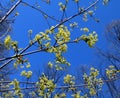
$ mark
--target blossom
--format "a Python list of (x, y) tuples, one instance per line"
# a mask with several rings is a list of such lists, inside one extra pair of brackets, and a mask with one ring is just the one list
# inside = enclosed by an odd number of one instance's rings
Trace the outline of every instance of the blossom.
[(11, 38), (9, 34), (5, 39), (4, 42), (4, 44), (9, 50), (11, 42)]
[(80, 30), (85, 32), (89, 32), (89, 30), (86, 26), (85, 28), (81, 28)]

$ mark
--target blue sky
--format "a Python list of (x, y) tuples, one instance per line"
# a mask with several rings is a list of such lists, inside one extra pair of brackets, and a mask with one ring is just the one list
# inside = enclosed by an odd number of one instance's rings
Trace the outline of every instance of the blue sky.
[[(46, 22), (42, 16), (39, 12), (29, 7), (20, 5), (13, 13), (18, 12), (19, 12), (20, 15), (16, 17), (15, 23), (13, 25), (13, 29), (12, 38), (15, 40), (19, 41), (19, 46), (21, 47), (25, 47), (28, 43), (29, 40), (27, 36), (28, 36), (28, 30), (31, 29), (33, 30), (33, 36), (38, 33), (45, 30), (45, 29), (49, 27), (46, 24)], [(109, 4), (107, 6), (103, 6), (100, 4), (99, 4), (97, 9), (95, 12), (95, 17), (101, 20), (99, 21), (101, 22), (97, 23), (91, 18), (90, 17), (88, 22), (83, 22), (81, 16), (77, 17), (74, 19), (72, 19), (73, 23), (75, 20), (76, 22), (78, 21), (79, 26), (82, 27), (87, 27), (91, 30), (89, 31), (95, 31), (98, 33), (99, 39), (99, 40), (96, 45), (98, 47), (104, 48), (107, 47), (107, 44), (104, 37), (104, 33), (106, 25), (110, 23), (111, 21), (116, 20), (120, 18), (120, 14), (118, 10), (120, 9), (119, 3), (120, 5), (120, 0), (111, 0)], [(69, 45), (68, 51), (65, 55), (65, 56), (70, 63), (73, 68), (76, 66), (83, 65), (88, 65), (90, 66), (96, 63), (95, 49), (93, 48), (89, 48), (88, 45), (83, 42), (81, 42), (78, 44)], [(36, 70), (37, 69), (41, 69), (49, 60), (53, 60), (54, 56), (48, 53), (39, 53), (35, 54), (28, 56), (27, 57), (31, 63), (32, 67), (32, 69)], [(54, 0), (56, 1), (50, 0), (52, 1), (51, 4), (47, 6), (45, 3), (41, 2), (40, 4), (40, 8), (44, 11), (50, 15), (57, 17), (55, 18), (59, 18), (61, 17), (61, 13), (59, 10), (58, 2), (61, 1), (65, 1), (63, 0)], [(73, 3), (72, 0), (70, 0), (70, 3), (67, 11), (67, 15), (69, 16), (73, 15), (76, 11), (76, 7)], [(86, 7), (89, 5), (89, 1), (87, 1), (81, 0), (80, 6)], [(76, 36), (76, 35), (81, 33), (82, 34), (80, 30), (79, 29), (75, 29), (72, 33), (73, 34)], [(38, 0), (23, 0), (31, 4), (33, 4)], [(56, 24), (54, 21), (50, 21), (51, 25), (55, 25)], [(34, 48), (35, 47), (31, 48), (34, 49)]]

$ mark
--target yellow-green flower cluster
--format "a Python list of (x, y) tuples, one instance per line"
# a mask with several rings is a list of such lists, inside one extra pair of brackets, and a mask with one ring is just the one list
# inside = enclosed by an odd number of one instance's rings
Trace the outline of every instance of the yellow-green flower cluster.
[(70, 63), (68, 62), (67, 61), (62, 55), (62, 53), (67, 51), (67, 45), (65, 44), (61, 45), (60, 46), (55, 48), (54, 52), (56, 57), (56, 63), (66, 64), (66, 65), (70, 66)]
[(38, 33), (40, 34), (36, 34), (35, 39), (34, 37), (35, 41), (46, 40), (51, 40), (48, 34), (47, 34), (43, 32)]
[(66, 98), (66, 94), (64, 93), (60, 93), (62, 94), (55, 94), (54, 98)]
[(61, 51), (62, 52), (66, 52), (67, 50), (67, 44), (62, 44), (64, 45), (59, 45), (59, 47), (56, 47), (56, 51), (57, 49), (56, 53), (57, 52)]
[(76, 22), (74, 22), (69, 25), (69, 26), (73, 28), (76, 27), (78, 27), (78, 23)]
[(97, 92), (96, 92), (95, 88), (90, 88), (89, 90), (89, 94), (92, 95), (96, 95)]
[(48, 42), (44, 44), (45, 47), (49, 49), (50, 47), (51, 49), (50, 45), (51, 46), (50, 44), (52, 43)]
[(8, 50), (9, 49), (12, 47), (16, 53), (17, 51), (18, 53), (18, 45), (17, 41), (14, 41), (12, 40), (10, 35), (9, 35), (5, 38), (4, 43), (4, 44)]
[[(15, 68), (18, 68), (18, 65), (23, 65), (24, 63), (28, 62), (28, 60), (23, 58), (23, 56), (19, 55), (17, 55), (15, 60), (13, 64)], [(27, 63), (26, 67), (26, 69), (29, 64)]]
[[(0, 95), (5, 97), (3, 98), (13, 98), (13, 96), (15, 96), (13, 92), (14, 91), (7, 91), (9, 92), (5, 92)], [(2, 97), (1, 96), (1, 98), (2, 98)], [(22, 97), (21, 96), (21, 98), (22, 98)]]
[(52, 26), (51, 26), (49, 30), (48, 28), (45, 32), (47, 33), (45, 34), (50, 34), (54, 33), (54, 28), (56, 27)]
[(18, 16), (19, 14), (19, 12), (17, 12), (16, 11), (15, 16)]
[(15, 90), (14, 95), (18, 96), (19, 98), (23, 98), (23, 94), (21, 92), (20, 88), (19, 81), (16, 80), (18, 79), (14, 79), (14, 81), (13, 81), (8, 85), (13, 85)]
[(56, 63), (61, 64), (65, 64), (69, 66), (70, 66), (70, 63), (68, 62), (67, 61), (63, 56), (58, 54), (59, 53), (56, 53), (57, 57), (56, 55)]
[(77, 93), (72, 95), (73, 97), (74, 98), (81, 98), (80, 93), (81, 92), (75, 92)]
[(21, 76), (26, 76), (24, 77), (30, 78), (32, 75), (32, 71), (27, 71), (23, 70), (21, 73)]
[(59, 45), (64, 43), (69, 42), (70, 38), (70, 33), (67, 28), (68, 27), (66, 27), (62, 25), (58, 28), (58, 32), (55, 37), (56, 40)]
[(39, 82), (36, 83), (36, 84), (39, 89), (38, 88), (39, 96), (40, 96), (44, 97), (47, 93), (48, 96), (51, 92), (53, 92), (56, 86), (57, 85), (55, 85), (53, 80), (50, 80), (46, 77), (48, 76), (45, 76), (44, 74), (40, 77)]
[(26, 68), (30, 68), (31, 66), (29, 62), (28, 62), (26, 66)]
[(87, 95), (82, 96), (80, 95), (80, 91), (77, 92), (71, 96), (74, 98), (88, 98)]
[(116, 70), (114, 66), (111, 65), (111, 67), (110, 65), (108, 69), (106, 69), (106, 75), (107, 75), (109, 79), (115, 78), (118, 73), (120, 73), (120, 70)]
[(84, 74), (83, 78), (85, 83), (86, 84), (88, 89), (89, 89), (89, 94), (93, 96), (97, 93), (97, 91), (101, 90), (101, 88), (103, 84), (103, 82), (101, 78), (97, 78), (98, 74), (99, 76), (99, 71), (96, 69), (92, 67), (91, 70), (89, 77), (87, 74)]
[(69, 74), (67, 74), (64, 78), (64, 83), (70, 85), (74, 85), (75, 84), (74, 79), (75, 81), (75, 77)]
[(88, 13), (86, 11), (83, 15), (83, 19), (85, 22), (88, 21), (88, 15), (87, 17)]
[(41, 32), (37, 34), (36, 35), (33, 41), (34, 42), (36, 42), (36, 40), (39, 46), (40, 44), (40, 48), (46, 48), (46, 49), (50, 48), (50, 47), (51, 42), (50, 41), (51, 39), (49, 35), (49, 32), (43, 33), (45, 32)]
[(88, 13), (90, 16), (93, 16), (94, 11), (93, 10), (89, 10)]
[(99, 71), (96, 69), (92, 67), (90, 69), (91, 71), (90, 76), (94, 77), (94, 78), (98, 76), (99, 75)]
[(85, 32), (85, 33), (89, 32), (89, 29), (86, 27), (82, 28), (80, 30)]
[(56, 47), (51, 47), (46, 51), (48, 52), (55, 53), (56, 59), (56, 63), (60, 63), (58, 64), (62, 63), (60, 64), (65, 64), (69, 66), (70, 66), (70, 63), (66, 61), (66, 59), (62, 56), (62, 52), (63, 53), (67, 51), (67, 44), (61, 44), (63, 45), (59, 45)]
[(60, 65), (55, 65), (56, 70), (63, 70), (63, 67), (59, 66)]
[[(60, 45), (56, 47), (53, 46), (48, 49), (47, 52), (55, 53), (59, 53), (55, 55), (57, 56), (58, 54), (60, 56), (62, 52), (66, 52), (67, 50), (67, 44), (63, 44), (61, 45)], [(49, 46), (51, 45), (46, 45), (45, 43), (45, 46)]]
[(53, 63), (52, 62), (48, 62), (48, 65), (51, 69), (53, 67)]
[(60, 1), (58, 5), (60, 6), (60, 10), (63, 11), (65, 11), (66, 7), (66, 5), (65, 5), (61, 2)]
[(38, 34), (35, 36), (35, 40), (38, 40), (36, 41), (40, 40), (41, 37), (40, 34)]
[(98, 34), (97, 36), (96, 32), (93, 31), (93, 33), (91, 33), (88, 35), (85, 34), (80, 37), (80, 39), (84, 40), (90, 47), (93, 47), (94, 45), (98, 40)]
[(9, 35), (5, 38), (4, 43), (4, 45), (8, 48), (10, 48), (11, 42), (12, 40), (10, 36)]

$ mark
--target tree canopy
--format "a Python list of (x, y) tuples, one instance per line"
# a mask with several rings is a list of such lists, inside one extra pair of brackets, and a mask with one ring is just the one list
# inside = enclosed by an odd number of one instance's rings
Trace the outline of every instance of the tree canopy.
[[(65, 55), (68, 51), (69, 47), (74, 47), (74, 44), (79, 44), (83, 42), (88, 45), (89, 49), (93, 48), (98, 40), (98, 35), (94, 28), (89, 28), (83, 25), (88, 21), (92, 20), (98, 23), (101, 21), (97, 18), (96, 13), (100, 6), (107, 5), (110, 0), (95, 0), (91, 1), (69, 0), (54, 0), (56, 1), (48, 0), (33, 1), (21, 0), (5, 0), (7, 2), (1, 1), (0, 12), (0, 36), (2, 36), (0, 47), (2, 53), (3, 48), (5, 48), (5, 51), (9, 51), (9, 55), (0, 57), (0, 62), (2, 62), (0, 66), (0, 75), (3, 76), (2, 70), (4, 69), (9, 71), (11, 68), (15, 70), (18, 75), (14, 74), (10, 76), (12, 79), (8, 80), (1, 78), (0, 85), (0, 96), (4, 98), (63, 98), (69, 97), (78, 98), (94, 98), (92, 97), (98, 98), (101, 92), (100, 92), (105, 82), (109, 82), (118, 80), (120, 71), (119, 69), (116, 69), (114, 65), (110, 65), (105, 71), (106, 79), (102, 78), (98, 69), (91, 67), (88, 72), (84, 72), (82, 77), (83, 81), (79, 84), (75, 82), (77, 78), (70, 73), (65, 73), (72, 64), (67, 59)], [(47, 66), (44, 70), (46, 71), (41, 72), (38, 78), (34, 80), (33, 76), (35, 72), (32, 70), (35, 66), (31, 64), (30, 56), (32, 55), (32, 59), (36, 58), (35, 54), (38, 54), (42, 56), (42, 53), (49, 54), (50, 61), (47, 62)], [(33, 21), (33, 19), (40, 18), (40, 21), (34, 22), (32, 26), (34, 25), (35, 29), (39, 30), (37, 34), (31, 27), (26, 27), (26, 25), (21, 26), (21, 25), (17, 26), (15, 29), (19, 28), (18, 29), (20, 36), (19, 36), (23, 42), (18, 41), (16, 38), (12, 38), (11, 29), (11, 25), (15, 28), (14, 23), (11, 22), (18, 20), (21, 14), (23, 18), (18, 22), (22, 23), (24, 21), (28, 22), (28, 26), (30, 26), (29, 21)], [(30, 8), (24, 15), (18, 12), (20, 8), (24, 12), (25, 6)], [(32, 17), (32, 15), (35, 11), (39, 12), (39, 16), (37, 13), (36, 17)], [(4, 8), (6, 3), (11, 6), (7, 8)], [(28, 31), (21, 32), (21, 28), (24, 28)], [(24, 19), (24, 16), (28, 14), (32, 14), (31, 15)], [(85, 92), (82, 91), (81, 87), (84, 87)], [(22, 36), (26, 34), (28, 36)], [(43, 69), (42, 65), (40, 68)], [(42, 59), (47, 59), (46, 57)], [(40, 60), (37, 62), (40, 63)], [(75, 17), (79, 17), (79, 19)], [(39, 28), (38, 23), (40, 26)]]

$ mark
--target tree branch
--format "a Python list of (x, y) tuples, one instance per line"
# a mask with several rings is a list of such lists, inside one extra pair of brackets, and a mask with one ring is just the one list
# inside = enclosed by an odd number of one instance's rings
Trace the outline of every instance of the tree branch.
[[(79, 85), (64, 86), (58, 86), (54, 89), (62, 89), (73, 88), (77, 87), (76, 88), (87, 86), (89, 85), (87, 84), (81, 84)], [(120, 79), (120, 77), (116, 77), (116, 78), (105, 80), (103, 80), (104, 84), (106, 82), (112, 82)], [(32, 86), (34, 87), (26, 87), (28, 88), (24, 87), (26, 88), (21, 88), (20, 90), (35, 89), (39, 88), (36, 86)], [(31, 84), (35, 85), (37, 83), (35, 82), (30, 82), (24, 81), (26, 82), (18, 82), (24, 84), (28, 84), (33, 85)], [(4, 92), (16, 90), (14, 89), (3, 89), (5, 90), (0, 90), (0, 92)], [(5, 83), (12, 83), (9, 81), (0, 81), (0, 84)], [(96, 84), (103, 83), (101, 82), (97, 82)]]
[(0, 19), (0, 23), (1, 23), (12, 13), (15, 9), (22, 1), (23, 0), (18, 0), (18, 2), (16, 2), (16, 4), (12, 6), (10, 10)]
[[(61, 25), (74, 18), (82, 14), (87, 11), (94, 6), (100, 1), (98, 0), (97, 0), (94, 2), (89, 6), (83, 10), (74, 15), (69, 17), (66, 19), (65, 19), (60, 23), (55, 26), (53, 26), (55, 27), (50, 30), (53, 30), (57, 28)], [(33, 45), (38, 42), (36, 41), (35, 41), (31, 44), (30, 44), (27, 46), (21, 51), (20, 52), (18, 55), (21, 55)], [(12, 8), (10, 11), (7, 12), (10, 12), (3, 17), (7, 17), (17, 6), (19, 4), (23, 1), (19, 0)], [(12, 57), (9, 61), (1, 66), (0, 65), (0, 70), (6, 66), (8, 64), (13, 61), (13, 59)], [(5, 18), (2, 20), (3, 21)], [(16, 6), (15, 7), (15, 5), (16, 5)]]

